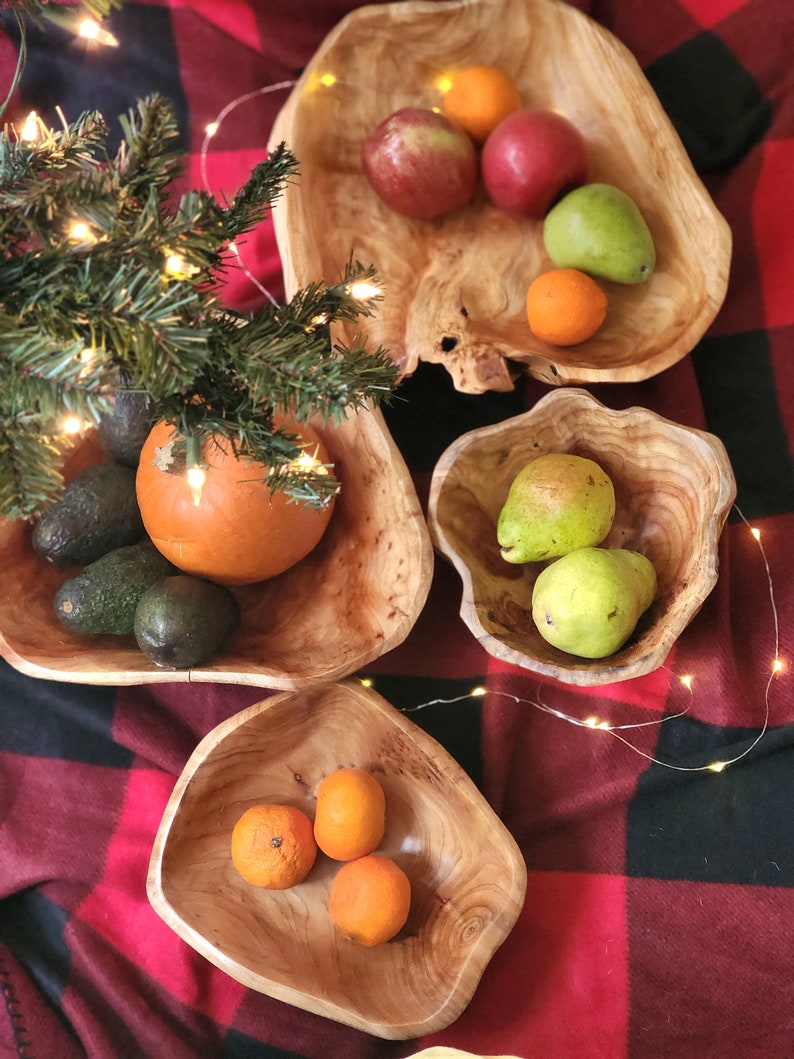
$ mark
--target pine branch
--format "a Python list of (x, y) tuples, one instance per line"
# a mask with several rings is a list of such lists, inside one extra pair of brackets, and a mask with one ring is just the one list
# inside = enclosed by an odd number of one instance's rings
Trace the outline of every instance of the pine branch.
[(0, 133), (0, 514), (31, 515), (50, 500), (58, 480), (52, 438), (66, 411), (94, 423), (110, 410), (118, 383), (149, 396), (158, 414), (177, 424), (180, 433), (203, 443), (215, 432), (229, 439), (237, 452), (272, 467), (267, 484), (305, 502), (322, 503), (339, 485), (323, 468), (306, 470), (295, 462), (301, 453), (297, 440), (274, 428), (274, 414), (288, 410), (301, 422), (317, 414), (326, 422), (388, 397), (398, 372), (385, 349), (369, 350), (363, 336), (341, 339), (354, 332), (357, 318), (373, 313), (379, 296), (375, 271), (351, 260), (336, 285), (313, 284), (282, 306), (268, 305), (251, 317), (221, 306), (218, 281), (229, 260), (229, 242), (256, 226), (299, 168), (284, 144), (272, 151), (226, 207), (206, 192), (192, 191), (174, 205), (169, 190), (182, 162), (174, 147), (178, 131), (169, 103), (153, 95), (122, 119), (123, 143), (113, 158), (105, 151), (108, 129), (100, 114), (88, 113), (64, 130), (50, 131), (33, 144)]

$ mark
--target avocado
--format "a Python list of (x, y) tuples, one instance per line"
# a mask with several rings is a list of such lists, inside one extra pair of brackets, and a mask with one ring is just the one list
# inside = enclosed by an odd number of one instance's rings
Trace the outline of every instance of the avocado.
[(101, 416), (97, 428), (97, 437), (102, 448), (116, 462), (132, 467), (137, 468), (141, 449), (156, 419), (154, 403), (148, 394), (131, 390), (119, 389), (116, 393), (112, 412)]
[(37, 522), (32, 531), (32, 546), (37, 555), (60, 566), (85, 566), (113, 549), (130, 545), (142, 539), (145, 533), (136, 497), (135, 470), (114, 462), (92, 465), (79, 473), (66, 487), (62, 494)]
[(155, 547), (148, 539), (132, 545), (112, 550), (85, 567), (61, 586), (55, 597), (55, 611), (63, 625), (73, 631), (84, 633), (125, 635), (134, 633), (135, 608), (140, 598), (151, 585), (174, 572), (175, 568)]
[(235, 597), (227, 587), (191, 575), (177, 574), (165, 578), (148, 589), (141, 598), (135, 612), (134, 631), (140, 649), (157, 665), (167, 668), (182, 669), (204, 664), (209, 661), (240, 620), (239, 606)]

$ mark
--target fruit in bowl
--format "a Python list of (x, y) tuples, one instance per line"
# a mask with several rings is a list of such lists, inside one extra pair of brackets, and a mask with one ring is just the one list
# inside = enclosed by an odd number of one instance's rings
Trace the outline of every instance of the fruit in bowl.
[(406, 107), (396, 111), (379, 124), (365, 139), (362, 150), (363, 169), (372, 187), (387, 206), (406, 217), (419, 220), (430, 220), (467, 205), (473, 197), (478, 175), (478, 160), (473, 142), (465, 131), (442, 114), (424, 107)]
[(482, 150), (481, 165), (484, 184), (493, 204), (511, 214), (532, 219), (542, 219), (553, 205), (565, 192), (586, 182), (590, 171), (590, 158), (585, 138), (577, 127), (564, 115), (542, 108), (524, 108), (513, 112), (503, 119), (489, 135)]
[[(632, 678), (657, 669), (717, 583), (719, 536), (735, 497), (736, 483), (722, 441), (705, 431), (679, 424), (643, 408), (610, 409), (583, 390), (565, 387), (545, 395), (528, 412), (464, 434), (444, 452), (434, 468), (428, 502), (428, 522), (436, 550), (453, 564), (462, 579), (461, 617), (483, 648), (497, 658), (570, 684), (599, 685)], [(528, 462), (546, 453), (570, 452), (595, 461), (613, 480), (616, 504), (612, 525), (600, 547), (642, 553), (652, 564), (658, 580), (652, 602), (639, 618), (633, 634), (608, 657), (589, 659), (559, 649), (543, 638), (532, 617), (534, 587), (540, 579), (543, 563), (513, 564), (503, 561), (495, 528), (513, 479)]]
[[(334, 280), (355, 245), (358, 257), (376, 263), (385, 299), (366, 327), (371, 340), (387, 347), (405, 376), (427, 361), (445, 366), (458, 390), (468, 393), (511, 389), (523, 370), (550, 385), (637, 381), (657, 374), (688, 354), (717, 314), (727, 289), (732, 234), (694, 170), (671, 123), (635, 59), (622, 43), (572, 5), (548, 0), (449, 1), (437, 4), (403, 1), (356, 9), (335, 26), (312, 58), (275, 122), (269, 144), (287, 142), (301, 160), (301, 176), (274, 206), (274, 222), (289, 292), (324, 277)], [(538, 221), (509, 216), (480, 191), (467, 207), (450, 212), (431, 224), (418, 224), (388, 208), (373, 192), (361, 165), (362, 141), (385, 116), (420, 99), (425, 107), (444, 106), (437, 79), (448, 71), (487, 62), (511, 73), (526, 107), (559, 111), (580, 130), (587, 143), (591, 162), (590, 180), (619, 187), (634, 200), (653, 232), (657, 265), (645, 284), (615, 284), (605, 325), (583, 342), (562, 348), (533, 334), (527, 324), (526, 295), (531, 279), (552, 266)], [(338, 80), (326, 89), (320, 79), (331, 69)]]

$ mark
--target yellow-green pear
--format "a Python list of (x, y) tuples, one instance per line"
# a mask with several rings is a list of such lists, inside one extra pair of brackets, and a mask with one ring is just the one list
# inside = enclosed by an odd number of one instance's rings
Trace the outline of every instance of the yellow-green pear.
[(640, 617), (651, 604), (656, 593), (657, 577), (653, 563), (641, 553), (624, 549), (582, 548), (556, 560), (542, 570), (535, 582), (532, 600), (532, 616), (538, 630), (547, 642), (565, 652), (589, 659), (603, 658), (616, 652), (632, 634)]
[(548, 213), (544, 222), (543, 235), (545, 248), (557, 268), (575, 268), (590, 274), (625, 284), (643, 283), (653, 274), (656, 258), (654, 241), (647, 223), (633, 199), (619, 188), (603, 183), (587, 183), (569, 192)]
[(497, 522), (497, 538), (504, 560), (516, 564), (553, 559), (582, 547), (598, 545), (605, 539), (612, 525), (615, 513), (615, 491), (609, 475), (593, 460), (571, 453), (549, 453), (538, 457), (523, 467), (513, 481)]

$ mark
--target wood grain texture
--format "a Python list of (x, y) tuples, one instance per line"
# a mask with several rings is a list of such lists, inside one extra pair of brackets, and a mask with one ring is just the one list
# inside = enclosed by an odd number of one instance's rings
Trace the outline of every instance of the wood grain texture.
[[(514, 925), (524, 901), (527, 869), (516, 843), (466, 773), (442, 747), (377, 694), (353, 681), (270, 697), (224, 722), (201, 741), (179, 778), (163, 817), (151, 856), (147, 892), (155, 912), (198, 952), (249, 988), (387, 1039), (403, 1039), (435, 1031), (455, 1020), (468, 1003), (490, 958)], [(283, 892), (250, 887), (234, 870), (230, 856), (230, 834), (239, 815), (256, 802), (278, 801), (296, 805), (313, 818), (318, 784), (325, 775), (343, 765), (370, 769), (386, 793), (386, 831), (379, 849), (401, 865), (413, 884), (411, 908), (406, 926), (391, 942), (370, 949), (337, 933), (327, 911), (330, 885), (339, 864), (320, 854), (305, 882)]]
[[(317, 682), (341, 679), (401, 643), (412, 627), (425, 602), (432, 577), (433, 551), (424, 517), (410, 476), (379, 411), (364, 409), (336, 427), (318, 427), (343, 486), (325, 536), (309, 556), (283, 574), (257, 584), (233, 589), (242, 609), (242, 624), (209, 665), (185, 670), (160, 669), (141, 653), (132, 637), (90, 636), (68, 632), (57, 619), (53, 604), (56, 590), (75, 571), (60, 569), (36, 557), (30, 543), (30, 525), (0, 520), (0, 654), (19, 670), (33, 676), (69, 681), (121, 685), (179, 681), (238, 683), (283, 690), (295, 689)], [(105, 459), (92, 434), (74, 451), (65, 468), (67, 480), (85, 465)]]
[[(356, 9), (329, 34), (298, 82), (273, 127), (271, 147), (284, 140), (300, 161), (300, 177), (275, 205), (274, 220), (289, 293), (317, 280), (337, 282), (350, 255), (378, 268), (386, 293), (381, 308), (367, 327), (371, 339), (386, 346), (408, 376), (421, 360), (444, 363), (460, 391), (510, 390), (518, 369), (550, 384), (638, 381), (656, 374), (688, 354), (720, 309), (727, 289), (732, 234), (694, 170), (675, 131), (633, 56), (618, 40), (575, 8), (555, 0), (453, 0), (444, 4), (412, 1)], [(576, 124), (587, 140), (592, 160), (591, 180), (615, 184), (634, 198), (648, 221), (658, 251), (655, 274), (640, 287), (603, 282), (611, 303), (606, 323), (591, 340), (565, 349), (542, 343), (529, 330), (524, 303), (529, 282), (552, 265), (543, 245), (541, 222), (515, 220), (491, 206), (481, 186), (471, 205), (432, 222), (412, 221), (389, 210), (374, 194), (361, 170), (363, 138), (382, 120), (401, 105), (437, 106), (441, 98), (434, 81), (443, 71), (477, 63), (497, 64), (517, 80), (526, 106), (558, 109)], [(337, 78), (329, 87), (319, 83), (325, 73)]]
[[(482, 645), (493, 656), (573, 685), (597, 685), (637, 677), (661, 666), (672, 646), (717, 583), (719, 537), (736, 495), (735, 479), (722, 441), (705, 432), (679, 425), (640, 407), (611, 411), (585, 391), (571, 388), (552, 391), (528, 412), (462, 436), (446, 450), (434, 469), (428, 504), (428, 523), (436, 548), (455, 566), (463, 581), (461, 617)], [(616, 495), (616, 515), (604, 546), (640, 551), (653, 562), (658, 578), (657, 596), (626, 645), (608, 658), (591, 661), (561, 652), (542, 639), (531, 618), (531, 600), (535, 579), (543, 564), (511, 565), (502, 558), (496, 536), (497, 519), (516, 474), (533, 458), (550, 452), (572, 452), (595, 460), (612, 477)]]

